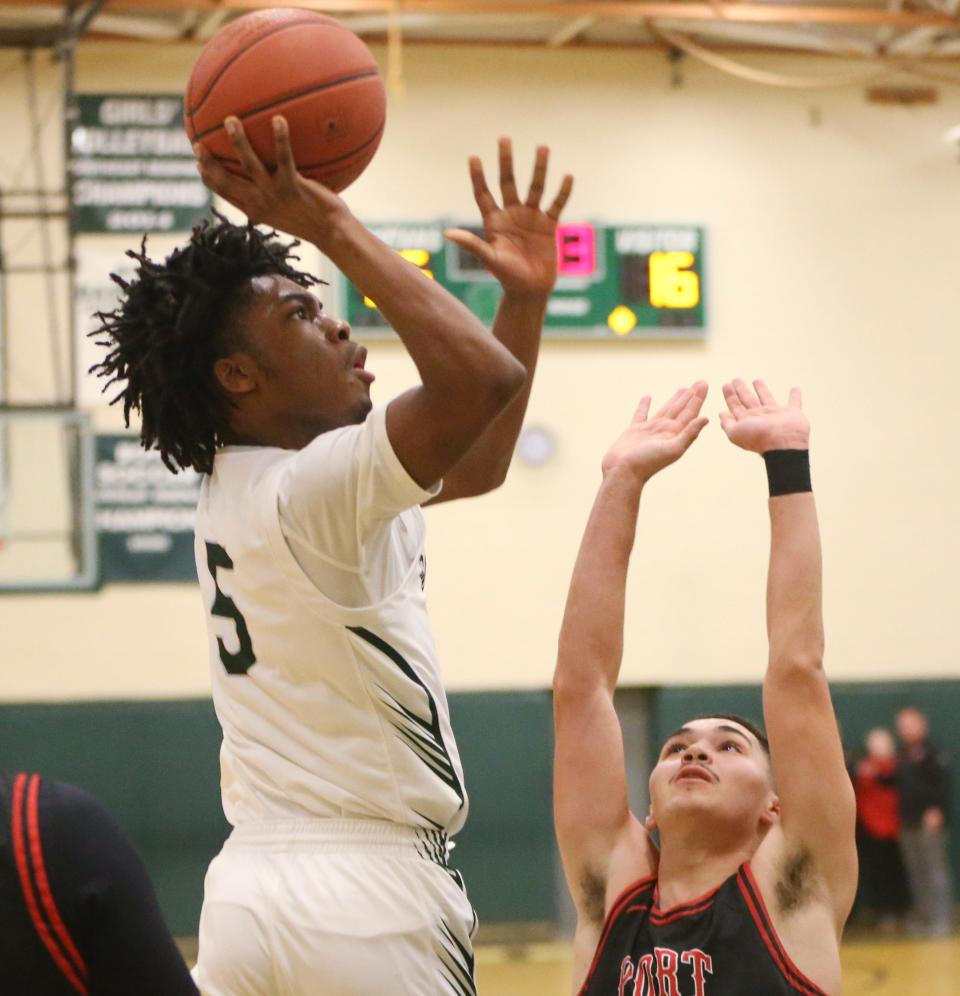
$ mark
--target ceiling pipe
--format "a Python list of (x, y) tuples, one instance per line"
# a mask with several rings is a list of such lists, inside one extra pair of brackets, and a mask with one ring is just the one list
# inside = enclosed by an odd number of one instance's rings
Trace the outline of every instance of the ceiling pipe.
[(574, 39), (592, 26), (596, 21), (595, 16), (583, 16), (570, 21), (548, 39), (547, 46), (553, 48), (561, 47)]
[[(433, 13), (440, 15), (466, 15), (492, 13), (508, 16), (529, 15), (566, 19), (590, 16), (598, 19), (638, 21), (665, 18), (687, 21), (738, 21), (747, 23), (889, 25), (905, 28), (938, 27), (946, 31), (960, 31), (960, 24), (955, 17), (935, 10), (892, 10), (849, 3), (842, 5), (701, 0), (534, 0), (404, 0), (403, 12)], [(110, 0), (111, 4), (128, 12), (135, 9), (174, 10), (187, 9), (249, 11), (275, 6), (273, 0)], [(388, 12), (393, 0), (283, 0), (286, 6), (331, 13), (358, 12)], [(12, 0), (15, 6), (30, 6), (30, 0)]]

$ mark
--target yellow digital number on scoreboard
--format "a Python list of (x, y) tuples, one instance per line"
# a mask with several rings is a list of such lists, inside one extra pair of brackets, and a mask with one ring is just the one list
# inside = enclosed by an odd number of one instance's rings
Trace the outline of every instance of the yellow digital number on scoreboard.
[(417, 267), (429, 278), (434, 279), (434, 273), (428, 268), (431, 258), (431, 254), (427, 250), (421, 249), (401, 249), (397, 252), (401, 257), (410, 262)]
[(700, 277), (690, 269), (695, 263), (694, 253), (683, 251), (657, 251), (649, 255), (649, 288), (650, 302), (653, 307), (680, 309), (696, 308), (700, 301)]
[[(428, 268), (431, 260), (431, 255), (429, 251), (421, 249), (398, 249), (397, 252), (400, 256), (417, 267), (426, 276), (431, 279), (436, 279), (433, 271)], [(378, 306), (368, 297), (364, 297), (363, 302), (366, 307), (376, 310)]]

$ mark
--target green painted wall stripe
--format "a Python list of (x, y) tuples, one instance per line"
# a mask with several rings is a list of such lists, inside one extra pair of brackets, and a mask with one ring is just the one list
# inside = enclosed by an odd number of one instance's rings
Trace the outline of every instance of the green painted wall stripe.
[[(64, 704), (9, 704), (0, 706), (0, 757), (3, 769), (31, 771), (76, 783), (97, 795), (114, 813), (136, 843), (150, 868), (164, 911), (175, 934), (196, 933), (205, 869), (230, 830), (220, 809), (218, 759), (220, 731), (209, 699), (155, 702), (108, 701)], [(450, 696), (451, 715), (466, 775), (471, 812), (453, 855), (482, 923), (553, 922), (557, 916), (555, 885), (556, 853), (552, 825), (552, 721), (549, 691), (460, 693)], [(953, 720), (960, 712), (960, 681), (835, 685), (834, 698), (847, 745), (857, 747), (870, 727), (891, 724), (896, 708), (911, 701), (928, 713), (934, 735), (960, 759), (960, 729)], [(759, 685), (663, 688), (653, 694), (652, 748), (689, 717), (712, 709), (762, 718)], [(953, 832), (952, 843), (955, 876), (960, 872), (960, 834)], [(954, 827), (960, 816), (955, 795)]]
[[(5, 770), (33, 771), (83, 786), (108, 806), (132, 838), (147, 863), (172, 931), (185, 935), (196, 934), (206, 867), (230, 831), (220, 807), (218, 758), (221, 734), (210, 700), (203, 699), (154, 702), (109, 701), (63, 704), (11, 704), (0, 706), (0, 762)], [(548, 692), (451, 695), (450, 705), (471, 796), (471, 817), (468, 828), (458, 836), (453, 861), (463, 874), (469, 894), (483, 922), (546, 921), (555, 918), (554, 861), (550, 787), (552, 722)]]

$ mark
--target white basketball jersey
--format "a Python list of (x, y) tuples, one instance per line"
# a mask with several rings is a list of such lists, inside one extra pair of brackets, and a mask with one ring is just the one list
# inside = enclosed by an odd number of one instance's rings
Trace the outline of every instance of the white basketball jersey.
[[(377, 408), (363, 424), (324, 433), (300, 452), (267, 447), (228, 447), (217, 454), (212, 474), (203, 479), (196, 523), (196, 564), (207, 616), (214, 706), (223, 730), (221, 782), (225, 815), (233, 825), (264, 820), (308, 818), (374, 818), (454, 833), (464, 824), (467, 808), (461, 765), (452, 733), (425, 601), (425, 525), (419, 504), (431, 496), (410, 478), (394, 453), (386, 433), (384, 408)], [(356, 576), (361, 588), (380, 592), (368, 605), (328, 597), (302, 567), (306, 548), (335, 575)], [(310, 524), (281, 521), (281, 509), (306, 509)]]

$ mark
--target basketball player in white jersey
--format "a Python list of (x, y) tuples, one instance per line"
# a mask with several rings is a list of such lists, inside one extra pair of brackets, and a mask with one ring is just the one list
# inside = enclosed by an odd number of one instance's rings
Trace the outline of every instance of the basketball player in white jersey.
[(365, 996), (473, 993), (473, 912), (447, 854), (447, 840), (466, 820), (467, 798), (426, 610), (423, 504), (482, 494), (503, 481), (526, 408), (548, 295), (556, 277), (555, 230), (573, 181), (566, 176), (550, 208), (540, 209), (549, 153), (538, 148), (530, 192), (523, 202), (517, 193), (509, 141), (500, 141), (501, 205), (495, 202), (476, 158), (469, 165), (487, 239), (456, 229), (449, 236), (475, 253), (504, 287), (492, 335), (463, 305), (364, 229), (340, 198), (295, 171), (285, 120), (275, 119), (278, 169), (268, 173), (250, 147), (237, 119), (226, 124), (246, 177), (234, 176), (198, 148), (198, 164), (205, 183), (251, 218), (314, 243), (382, 311), (417, 367), (421, 383), (382, 406), (372, 407), (366, 351), (308, 289), (315, 280), (293, 268), (288, 247), (271, 235), (221, 222), (196, 229), (189, 245), (158, 265), (140, 252), (138, 280), (124, 285), (124, 301), (101, 328), (113, 348), (99, 371), (127, 383), (120, 397), (143, 414), (143, 445), (157, 447), (171, 468), (193, 466), (204, 473), (196, 525), (197, 566), (209, 631), (214, 706), (224, 731), (221, 758), (223, 804), (234, 831), (207, 873), (196, 978), (206, 996)]

